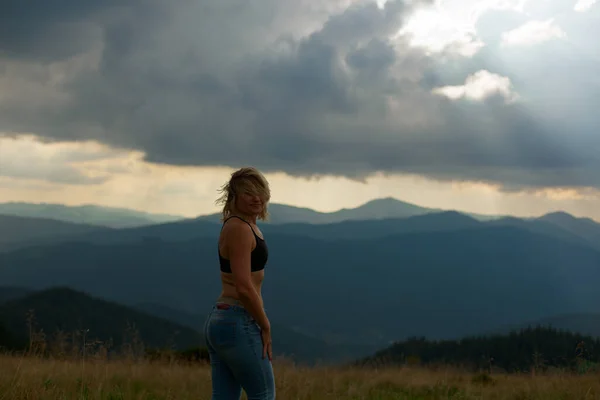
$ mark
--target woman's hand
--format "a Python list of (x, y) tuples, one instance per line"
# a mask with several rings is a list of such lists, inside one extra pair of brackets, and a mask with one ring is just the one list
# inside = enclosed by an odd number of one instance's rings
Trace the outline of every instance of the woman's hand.
[(262, 358), (264, 359), (266, 354), (267, 355), (268, 355), (269, 360), (272, 361), (272, 348), (271, 331), (269, 326), (267, 329), (261, 329), (261, 335), (263, 346)]

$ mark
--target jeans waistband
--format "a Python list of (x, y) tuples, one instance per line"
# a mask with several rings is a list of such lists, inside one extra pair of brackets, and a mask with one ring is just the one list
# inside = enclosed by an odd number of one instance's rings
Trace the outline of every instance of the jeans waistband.
[(234, 305), (238, 306), (243, 307), (243, 303), (239, 300), (232, 297), (224, 296), (220, 296), (216, 301), (217, 304), (221, 303), (222, 304)]
[(239, 311), (246, 312), (242, 302), (240, 300), (230, 297), (224, 296), (220, 296), (216, 301), (215, 308), (222, 310), (234, 310)]

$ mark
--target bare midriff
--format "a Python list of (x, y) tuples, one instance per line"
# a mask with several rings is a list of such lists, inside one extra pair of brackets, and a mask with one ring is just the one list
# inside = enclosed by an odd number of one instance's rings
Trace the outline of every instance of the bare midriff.
[[(232, 273), (225, 273), (221, 272), (222, 291), (220, 297), (225, 297), (234, 299), (241, 300), (238, 295)], [(263, 306), (261, 291), (262, 284), (264, 276), (264, 270), (251, 273), (251, 280), (254, 287), (257, 292), (261, 302), (261, 306)]]

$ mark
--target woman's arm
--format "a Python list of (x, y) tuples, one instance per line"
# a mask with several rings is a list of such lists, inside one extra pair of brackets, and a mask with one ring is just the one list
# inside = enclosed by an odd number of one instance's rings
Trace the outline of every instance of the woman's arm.
[(261, 329), (266, 331), (270, 331), (270, 323), (263, 308), (260, 298), (252, 282), (251, 275), (251, 254), (253, 242), (253, 235), (250, 228), (247, 224), (235, 223), (229, 226), (226, 238), (229, 258), (234, 281), (240, 300), (246, 309), (257, 322)]

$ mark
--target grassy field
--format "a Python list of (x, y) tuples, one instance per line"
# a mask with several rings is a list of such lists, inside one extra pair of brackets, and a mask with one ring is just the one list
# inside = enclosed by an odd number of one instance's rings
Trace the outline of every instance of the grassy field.
[[(556, 400), (561, 399), (600, 399), (600, 374), (579, 375), (557, 372), (552, 374), (532, 375), (472, 374), (449, 370), (428, 370), (415, 367), (377, 370), (369, 369), (301, 368), (282, 362), (276, 362), (277, 398), (282, 400), (361, 399), (520, 399)], [(69, 361), (52, 360), (35, 357), (0, 356), (0, 399), (156, 399), (210, 399), (210, 369), (205, 365), (186, 365), (174, 363), (155, 363), (126, 361), (110, 362), (101, 360)]]

